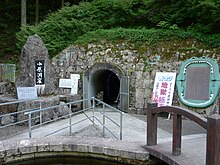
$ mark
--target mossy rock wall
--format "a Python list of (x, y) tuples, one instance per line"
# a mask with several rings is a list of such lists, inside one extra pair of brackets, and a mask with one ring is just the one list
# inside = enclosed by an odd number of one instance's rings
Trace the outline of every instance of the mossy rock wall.
[[(203, 44), (191, 39), (185, 39), (187, 40), (165, 41), (150, 46), (148, 43), (143, 43), (138, 46), (132, 43), (125, 42), (113, 43), (106, 42), (92, 43), (85, 45), (72, 45), (64, 50), (52, 59), (52, 63), (55, 68), (57, 75), (57, 87), (58, 85), (59, 78), (69, 78), (71, 74), (77, 73), (81, 75), (79, 86), (79, 94), (82, 94), (82, 75), (89, 69), (96, 64), (103, 63), (108, 63), (121, 69), (130, 79), (129, 94), (130, 101), (129, 102), (129, 112), (131, 113), (144, 114), (147, 103), (151, 98), (154, 80), (156, 72), (175, 72), (178, 74), (179, 69), (182, 61), (195, 56), (200, 57), (204, 56), (216, 59), (220, 65), (220, 48), (208, 48)], [(181, 105), (178, 100), (177, 91), (175, 90), (173, 102), (173, 105)], [(57, 93), (62, 94), (63, 90), (59, 89)], [(209, 114), (212, 107), (209, 107), (208, 112)], [(201, 112), (204, 111), (200, 109), (197, 111)]]

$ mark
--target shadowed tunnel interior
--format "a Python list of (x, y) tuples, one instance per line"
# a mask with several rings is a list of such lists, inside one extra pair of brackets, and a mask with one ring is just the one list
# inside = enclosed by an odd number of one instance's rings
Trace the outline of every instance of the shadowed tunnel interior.
[(91, 80), (90, 89), (91, 95), (96, 97), (97, 98), (102, 100), (106, 103), (112, 105), (116, 102), (119, 96), (120, 82), (120, 81), (118, 77), (113, 71), (103, 69), (105, 70), (98, 70), (91, 75)]

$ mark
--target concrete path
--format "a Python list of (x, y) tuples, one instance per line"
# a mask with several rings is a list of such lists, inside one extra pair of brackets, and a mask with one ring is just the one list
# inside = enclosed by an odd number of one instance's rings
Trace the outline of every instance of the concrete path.
[(204, 134), (198, 134), (196, 135), (190, 135), (183, 137), (182, 143), (181, 154), (180, 156), (176, 156), (172, 155), (172, 142), (170, 141), (165, 141), (161, 143), (157, 143), (159, 144), (155, 146), (144, 146), (145, 149), (151, 154), (157, 157), (159, 157), (163, 160), (167, 162), (169, 163), (167, 164), (184, 165), (205, 165), (206, 161), (206, 135)]
[[(195, 131), (193, 135), (185, 133), (185, 134), (182, 138), (182, 152), (181, 156), (172, 156), (172, 151), (171, 147), (172, 137), (170, 125), (168, 123), (169, 129), (168, 127), (164, 129), (158, 128), (158, 145), (146, 148), (150, 151), (157, 150), (163, 152), (164, 156), (168, 156), (173, 160), (179, 162), (179, 164), (186, 164), (192, 162), (191, 164), (200, 165), (205, 164), (205, 152), (206, 136), (205, 132), (201, 131), (196, 134)], [(145, 120), (139, 119), (133, 115), (125, 114), (123, 116), (123, 138), (122, 140), (126, 142), (136, 142), (144, 146), (146, 143), (146, 129), (147, 125)], [(71, 127), (71, 136), (84, 137), (95, 137), (102, 138), (103, 134), (101, 133), (103, 128), (100, 123), (95, 120), (95, 127), (90, 120), (87, 120)], [(43, 126), (32, 130), (32, 138), (40, 138), (44, 137), (53, 132), (64, 127), (68, 127), (70, 119), (66, 118)], [(113, 123), (106, 119), (106, 127), (112, 131), (118, 138), (119, 136), (120, 129)], [(120, 114), (115, 112), (109, 112), (106, 114), (117, 123), (120, 124)], [(11, 137), (6, 140), (12, 140), (27, 139), (29, 136), (28, 131), (19, 135)], [(69, 127), (65, 129), (50, 136), (70, 136), (70, 131)], [(85, 114), (80, 114), (71, 118), (71, 122), (76, 123), (86, 118)], [(102, 123), (103, 120), (102, 115), (98, 112), (96, 112), (95, 115)], [(115, 139), (106, 129), (106, 139)], [(93, 112), (86, 112), (87, 116), (91, 116)], [(194, 129), (190, 125), (185, 131)], [(160, 124), (159, 125), (163, 124), (163, 121), (159, 120)]]
[[(123, 129), (122, 140), (129, 141), (140, 141), (145, 143), (146, 141), (146, 126), (147, 128), (146, 122), (139, 119), (131, 115), (124, 113), (122, 120)], [(95, 126), (94, 128), (90, 127), (92, 126), (92, 122), (89, 120), (87, 120), (73, 126), (72, 127), (71, 131), (72, 129), (71, 135), (91, 136), (95, 136), (102, 137), (102, 130), (103, 128), (101, 124), (96, 120), (95, 121)], [(32, 131), (32, 137), (34, 138), (38, 138), (46, 136), (51, 133), (69, 125), (69, 118), (65, 119), (63, 119), (58, 121), (47, 124), (33, 130)], [(112, 122), (106, 118), (106, 127), (110, 130), (118, 137), (119, 137), (120, 129)], [(158, 137), (159, 141), (164, 139), (165, 138), (171, 139), (171, 135), (172, 134), (161, 129), (158, 129)], [(120, 114), (116, 112), (108, 112), (107, 115), (117, 123), (119, 124), (120, 122)], [(83, 113), (72, 117), (71, 120), (72, 123), (76, 123), (84, 119), (86, 119), (86, 117)], [(7, 140), (12, 139), (10, 140), (17, 139), (25, 139), (29, 137), (29, 134), (30, 133), (26, 132), (19, 135), (12, 137), (8, 138)], [(70, 131), (69, 127), (64, 130), (59, 132), (58, 132), (50, 136), (68, 136)], [(102, 115), (98, 112), (96, 112), (95, 115), (102, 123), (103, 120)], [(106, 138), (114, 138), (106, 129)], [(92, 112), (85, 113), (89, 116), (91, 116)]]

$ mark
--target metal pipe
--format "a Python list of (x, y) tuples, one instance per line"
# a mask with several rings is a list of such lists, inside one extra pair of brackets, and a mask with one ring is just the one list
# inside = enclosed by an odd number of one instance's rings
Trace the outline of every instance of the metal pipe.
[[(42, 124), (42, 111), (40, 111), (40, 124)], [(41, 101), (40, 102), (40, 110), (42, 108)]]
[(108, 119), (117, 126), (120, 127), (120, 123), (118, 124), (112, 119), (107, 115), (105, 113), (105, 117)]
[(103, 128), (103, 137), (105, 137), (105, 105), (103, 103), (103, 114), (102, 112), (103, 120), (103, 124), (102, 122)]
[(93, 118), (93, 126), (94, 124), (94, 119), (95, 111), (94, 113), (95, 109), (95, 101), (94, 97), (92, 97), (92, 101), (93, 105), (92, 104), (93, 109), (92, 107), (93, 112), (92, 110)]
[(72, 125), (71, 119), (72, 115), (71, 112), (72, 114), (71, 109), (71, 104), (69, 104), (69, 134), (71, 137), (72, 128), (71, 124)]
[(79, 103), (86, 100), (92, 100), (90, 99), (82, 99), (84, 100), (79, 100), (72, 102), (66, 103), (61, 105), (57, 105), (53, 106), (40, 109), (33, 111), (26, 112), (25, 114), (34, 113), (41, 111), (44, 111), (55, 108), (62, 106), (68, 106), (69, 104), (73, 105), (71, 104)]
[[(118, 139), (122, 140), (122, 117), (124, 113), (117, 109), (93, 97), (88, 99), (79, 100), (72, 102), (67, 103), (49, 107), (43, 108), (42, 107), (42, 102), (40, 101), (40, 108), (21, 111), (20, 112), (26, 114), (24, 115), (28, 115), (28, 119), (23, 121), (28, 121), (28, 124), (29, 138), (32, 138), (32, 129), (35, 129), (33, 128), (38, 127), (44, 124), (50, 123), (53, 121), (55, 121), (61, 119), (65, 117), (69, 117), (69, 125), (66, 127), (64, 127), (65, 130), (65, 128), (69, 127), (69, 132), (71, 136), (72, 130), (72, 126), (81, 122), (89, 119), (93, 124), (94, 126), (96, 120), (101, 124), (103, 131), (103, 135), (105, 138), (106, 130), (110, 132), (112, 135)], [(62, 106), (69, 106), (69, 114), (66, 115), (61, 117), (56, 118), (52, 120), (43, 122), (42, 115), (43, 115), (43, 111), (49, 110), (53, 108), (61, 107)], [(76, 103), (83, 102), (86, 100), (88, 101), (92, 101), (92, 107), (89, 107), (85, 109), (81, 110), (78, 111), (73, 113), (71, 110), (71, 105)], [(106, 117), (111, 122), (118, 126), (120, 130), (120, 138), (117, 138), (115, 134), (113, 134), (107, 126), (106, 128)], [(78, 122), (74, 123), (72, 123), (72, 116), (80, 113), (84, 113), (85, 114), (87, 118)], [(112, 111), (121, 113), (120, 114), (120, 119), (119, 123), (115, 122), (111, 117), (107, 115), (108, 112), (112, 112)], [(33, 113), (40, 113), (40, 123), (40, 124), (32, 126), (32, 120), (38, 118), (39, 118), (38, 116), (33, 118), (32, 119), (33, 114), (32, 116)], [(98, 109), (96, 109), (95, 101), (96, 103), (96, 101), (102, 104), (102, 108)], [(99, 116), (95, 116), (96, 113), (94, 112), (100, 112), (102, 115), (102, 117), (100, 117), (100, 121), (97, 117)], [(92, 115), (90, 116), (85, 113), (86, 111), (87, 113), (90, 109), (92, 111)], [(11, 114), (17, 114), (17, 112), (13, 113)], [(54, 133), (50, 133), (49, 135), (53, 134)], [(0, 117), (3, 116), (2, 114)], [(6, 115), (7, 114), (3, 115), (6, 116)], [(21, 122), (22, 121), (18, 122), (21, 123)], [(64, 130), (63, 129), (59, 129), (62, 130)], [(54, 131), (57, 132), (59, 131)]]
[(122, 128), (123, 124), (122, 126), (123, 122), (123, 113), (120, 113), (120, 140), (122, 140), (122, 130), (123, 132)]
[(29, 116), (29, 138), (33, 137), (32, 136), (31, 127), (31, 114), (32, 116), (31, 112), (28, 116)]

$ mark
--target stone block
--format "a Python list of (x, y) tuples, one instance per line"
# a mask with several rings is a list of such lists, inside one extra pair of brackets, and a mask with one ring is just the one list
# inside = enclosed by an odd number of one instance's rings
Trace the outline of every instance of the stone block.
[(113, 156), (118, 156), (119, 152), (118, 150), (111, 148), (104, 148), (104, 152), (106, 155)]
[(119, 150), (118, 152), (118, 156), (121, 157), (127, 158), (130, 159), (135, 159), (135, 152), (123, 150)]
[(15, 122), (15, 120), (14, 116), (10, 116), (12, 115), (8, 116), (4, 116), (0, 118), (0, 125), (7, 125)]
[(149, 153), (144, 152), (146, 153), (140, 152), (136, 152), (135, 155), (135, 159), (140, 160), (148, 160), (149, 158)]
[(104, 154), (105, 152), (104, 148), (101, 146), (91, 146), (91, 152), (93, 153)]
[(37, 152), (37, 140), (32, 139), (31, 141), (28, 139), (23, 139), (25, 140), (20, 140), (18, 146), (18, 147), (20, 154), (23, 154), (21, 155), (26, 154), (33, 153)]

